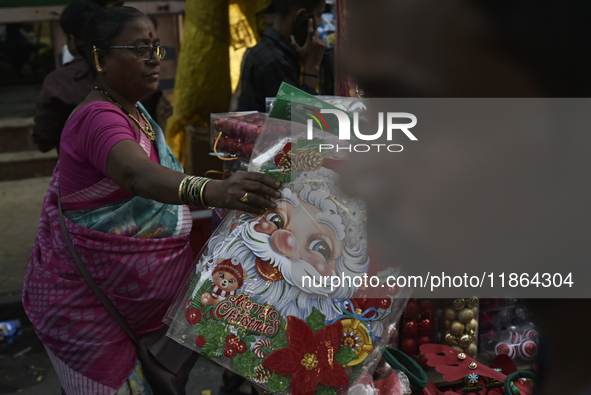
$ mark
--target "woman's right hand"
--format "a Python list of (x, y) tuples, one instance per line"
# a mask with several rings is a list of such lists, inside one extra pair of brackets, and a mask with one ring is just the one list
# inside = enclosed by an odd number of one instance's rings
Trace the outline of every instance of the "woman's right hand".
[(269, 198), (279, 198), (282, 194), (279, 192), (280, 182), (261, 173), (238, 171), (226, 180), (211, 180), (206, 186), (204, 192), (204, 201), (207, 206), (213, 206), (239, 210), (253, 213), (258, 215), (263, 214), (267, 210), (276, 208), (276, 204)]

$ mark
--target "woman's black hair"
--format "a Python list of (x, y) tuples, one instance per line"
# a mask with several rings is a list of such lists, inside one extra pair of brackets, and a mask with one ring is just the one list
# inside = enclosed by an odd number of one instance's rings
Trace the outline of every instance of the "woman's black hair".
[(138, 18), (148, 18), (146, 14), (132, 7), (120, 6), (105, 9), (93, 15), (88, 21), (85, 26), (81, 47), (82, 51), (80, 52), (87, 62), (89, 66), (90, 71), (95, 78), (96, 72), (93, 56), (93, 51), (94, 45), (104, 53), (108, 53), (114, 39), (121, 33), (128, 22)]

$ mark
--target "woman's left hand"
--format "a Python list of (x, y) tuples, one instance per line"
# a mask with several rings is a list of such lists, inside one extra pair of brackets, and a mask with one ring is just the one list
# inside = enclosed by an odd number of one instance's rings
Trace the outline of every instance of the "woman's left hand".
[(282, 195), (279, 191), (280, 182), (261, 173), (239, 171), (224, 181), (212, 180), (205, 186), (204, 195), (205, 204), (209, 206), (221, 207), (250, 212), (258, 215), (263, 214), (267, 210), (276, 208), (276, 204), (269, 197), (278, 198)]

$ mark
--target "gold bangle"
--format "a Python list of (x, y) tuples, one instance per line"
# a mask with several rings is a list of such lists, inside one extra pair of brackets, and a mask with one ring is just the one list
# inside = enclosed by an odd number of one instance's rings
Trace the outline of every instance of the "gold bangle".
[(189, 179), (190, 176), (185, 176), (179, 185), (178, 192), (178, 197), (181, 203), (184, 204), (188, 204), (184, 201), (183, 197), (184, 193), (183, 192), (185, 182)]
[(203, 194), (206, 184), (212, 179), (207, 178), (202, 184), (200, 190), (200, 202), (203, 208), (207, 208), (207, 207), (203, 199)]
[(179, 186), (178, 196), (180, 201), (184, 204), (204, 208), (206, 208), (205, 204), (203, 200), (203, 193), (205, 186), (210, 180), (209, 178), (196, 176), (186, 176), (181, 182)]

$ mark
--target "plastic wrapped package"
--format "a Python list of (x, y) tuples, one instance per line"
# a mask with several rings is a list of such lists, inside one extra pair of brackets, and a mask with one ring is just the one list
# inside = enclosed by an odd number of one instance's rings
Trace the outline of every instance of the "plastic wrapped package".
[(219, 113), (211, 114), (210, 128), (211, 127), (210, 141), (212, 149), (217, 154), (224, 157), (233, 158), (237, 158), (245, 161), (249, 160), (256, 141), (267, 115), (263, 113), (251, 112), (232, 112), (230, 113)]
[(534, 324), (531, 320), (531, 315), (522, 301), (518, 299), (485, 299), (481, 301), (480, 322), (480, 336), (479, 343), (481, 355), (491, 359), (499, 355), (506, 354), (513, 360), (527, 362), (533, 361), (538, 352), (539, 344), (539, 336)]
[(507, 330), (495, 331), (489, 331), (480, 335), (480, 354), (491, 359), (503, 354), (507, 355), (514, 360), (520, 360), (526, 362), (530, 362), (534, 360), (538, 352), (539, 346), (539, 335), (532, 323), (517, 326), (513, 326)]
[(440, 328), (439, 335), (441, 344), (445, 344), (474, 358), (478, 351), (478, 310), (479, 302), (478, 298), (460, 298), (441, 301), (441, 316), (439, 320)]
[[(313, 96), (314, 98), (338, 109), (349, 112), (357, 112), (363, 115), (365, 111), (365, 106), (362, 101), (357, 97), (349, 97), (331, 96), (319, 95), (317, 96)], [(270, 113), (273, 107), (276, 97), (266, 97), (266, 107), (267, 113)]]
[(421, 367), (426, 367), (424, 358), (418, 348), (423, 344), (436, 342), (437, 338), (437, 323), (438, 315), (436, 312), (437, 301), (430, 299), (418, 299), (414, 298), (409, 300), (403, 312), (400, 324), (400, 336), (398, 346), (400, 350), (415, 360)]
[(169, 336), (269, 391), (277, 393), (315, 393), (330, 394), (343, 393), (363, 374), (371, 375), (394, 329), (407, 298), (405, 291), (385, 288), (380, 298), (367, 298), (362, 285), (355, 280), (366, 274), (385, 280), (390, 275), (398, 275), (398, 268), (372, 267), (365, 230), (366, 213), (363, 202), (345, 196), (337, 184), (337, 174), (332, 170), (342, 158), (326, 157), (312, 146), (321, 138), (331, 139), (335, 136), (321, 134), (313, 141), (305, 139), (305, 125), (267, 117), (251, 156), (249, 171), (260, 171), (281, 181), (281, 198), (277, 199), (278, 209), (259, 216), (238, 212), (230, 212), (207, 243), (168, 314)]

